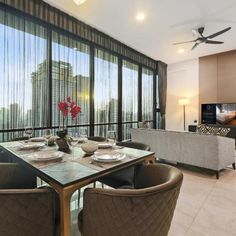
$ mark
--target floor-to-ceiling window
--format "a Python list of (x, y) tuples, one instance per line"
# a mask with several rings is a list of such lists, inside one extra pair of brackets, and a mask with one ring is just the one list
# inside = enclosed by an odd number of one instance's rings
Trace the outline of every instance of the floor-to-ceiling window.
[(153, 71), (145, 68), (143, 68), (142, 71), (142, 121), (146, 121), (149, 127), (152, 127), (153, 125)]
[[(38, 21), (27, 15), (15, 14), (15, 10), (10, 9), (6, 10), (0, 6), (0, 55), (0, 93), (2, 97), (0, 101), (0, 141), (6, 141), (24, 134), (25, 127), (30, 126), (34, 128), (34, 135), (42, 135), (41, 130), (50, 128), (56, 130), (62, 123), (62, 116), (58, 110), (58, 101), (64, 101), (68, 96), (82, 108), (77, 120), (72, 120), (70, 116), (66, 122), (70, 132), (83, 126), (87, 127), (91, 135), (106, 136), (107, 130), (116, 130), (122, 140), (130, 139), (130, 128), (137, 127), (139, 121), (145, 120), (152, 126), (156, 118), (153, 109), (156, 100), (153, 93), (157, 93), (157, 108), (158, 106), (158, 88), (152, 88), (157, 82), (152, 69), (119, 54), (82, 39), (75, 35), (60, 29), (44, 22)], [(142, 106), (138, 105), (141, 100)]]
[[(48, 70), (47, 57), (47, 32), (45, 28), (35, 23), (25, 20), (25, 19), (0, 10), (0, 69), (1, 73), (0, 78), (0, 92), (1, 96), (0, 103), (0, 130), (17, 130), (27, 126), (42, 127), (46, 127), (48, 119), (48, 97), (49, 79), (46, 75), (43, 79), (37, 71), (41, 73), (47, 74)], [(17, 131), (10, 133), (0, 133), (0, 140), (8, 140), (23, 134)]]
[(123, 121), (122, 130), (122, 139), (125, 140), (130, 139), (130, 128), (132, 128), (137, 127), (138, 119), (138, 65), (132, 63), (125, 60), (123, 60), (122, 75), (122, 123)]
[(110, 53), (101, 50), (95, 49), (95, 63), (94, 86), (94, 106), (95, 118), (94, 116), (95, 124), (95, 129), (94, 134), (97, 136), (106, 136), (107, 130), (113, 130), (117, 131), (118, 125), (117, 127), (118, 117), (118, 58)]
[(76, 40), (72, 38), (53, 31), (52, 34), (52, 57), (51, 66), (52, 74), (51, 72), (52, 84), (52, 126), (60, 126), (62, 123), (62, 116), (58, 110), (57, 105), (59, 101), (65, 101), (69, 96), (74, 101), (81, 107), (81, 112), (78, 116), (76, 120), (72, 120), (71, 116), (68, 116), (66, 123), (70, 126), (81, 125), (89, 125), (89, 108), (90, 86), (89, 61), (90, 63), (89, 46)]

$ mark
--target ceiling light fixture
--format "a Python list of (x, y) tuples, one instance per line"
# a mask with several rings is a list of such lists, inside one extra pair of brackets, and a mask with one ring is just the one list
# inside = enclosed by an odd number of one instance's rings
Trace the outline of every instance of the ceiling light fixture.
[(79, 5), (78, 6), (86, 2), (86, 0), (74, 0), (75, 4)]
[(136, 16), (136, 20), (141, 22), (142, 21), (145, 19), (145, 14), (141, 12), (139, 12)]
[(180, 48), (178, 51), (179, 54), (182, 54), (186, 51), (182, 48)]

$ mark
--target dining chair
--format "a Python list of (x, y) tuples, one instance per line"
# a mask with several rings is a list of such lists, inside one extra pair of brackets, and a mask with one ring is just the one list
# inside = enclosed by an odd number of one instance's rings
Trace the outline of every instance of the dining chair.
[(25, 136), (20, 136), (22, 137), (17, 137), (10, 140), (12, 141), (24, 141), (29, 139), (29, 137)]
[(106, 138), (101, 136), (92, 136), (88, 137), (88, 140), (99, 142), (105, 142), (106, 140)]
[(8, 235), (27, 236), (29, 235), (40, 236), (44, 235), (51, 236), (59, 235), (59, 216), (58, 212), (59, 206), (59, 201), (56, 193), (53, 189), (46, 187), (36, 188), (36, 177), (27, 170), (18, 164), (14, 163), (2, 163), (0, 166), (0, 220), (0, 235)]
[[(127, 168), (111, 174), (100, 179), (98, 181), (113, 188), (125, 188), (130, 189), (134, 188), (134, 173), (135, 167), (129, 167)], [(117, 142), (116, 145), (126, 147), (133, 148), (141, 150), (150, 151), (150, 146), (147, 145), (143, 143), (137, 142), (127, 141), (129, 142)]]
[(175, 167), (163, 164), (155, 164), (151, 165), (143, 165), (137, 166), (134, 179), (135, 189), (112, 189), (90, 188), (86, 189), (84, 193), (84, 205), (83, 209), (78, 216), (78, 223), (79, 229), (83, 236), (111, 236), (126, 236), (130, 235), (141, 236), (167, 236), (171, 223), (179, 194), (183, 178), (182, 172)]

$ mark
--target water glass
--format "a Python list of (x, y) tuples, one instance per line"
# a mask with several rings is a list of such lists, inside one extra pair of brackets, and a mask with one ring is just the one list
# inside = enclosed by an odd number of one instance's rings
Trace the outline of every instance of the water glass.
[(108, 142), (111, 143), (113, 149), (114, 145), (115, 147), (116, 141), (116, 136), (117, 138), (116, 133), (115, 131), (107, 131), (107, 133), (106, 137)]
[(29, 137), (28, 138), (29, 140), (32, 136), (33, 132), (33, 128), (31, 127), (26, 127), (24, 133), (25, 131), (25, 136)]

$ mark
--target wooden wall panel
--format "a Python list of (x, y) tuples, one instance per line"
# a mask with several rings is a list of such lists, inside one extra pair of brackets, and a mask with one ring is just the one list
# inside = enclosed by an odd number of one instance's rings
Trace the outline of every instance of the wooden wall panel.
[(231, 51), (213, 55), (199, 58), (199, 105), (206, 103), (236, 103), (236, 50)]
[(218, 94), (217, 98), (218, 102), (223, 103), (225, 103), (236, 102), (236, 51), (226, 53), (218, 54), (218, 89), (217, 87)]
[(214, 55), (213, 56), (209, 56), (200, 58), (199, 61), (199, 101), (200, 105), (204, 103), (213, 103), (217, 102), (217, 57), (218, 56)]

